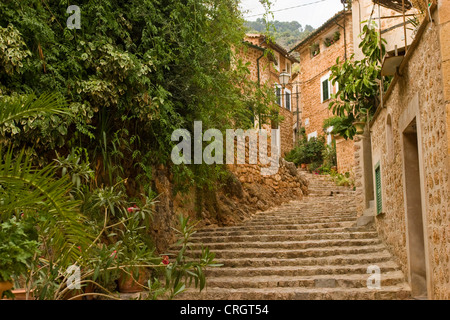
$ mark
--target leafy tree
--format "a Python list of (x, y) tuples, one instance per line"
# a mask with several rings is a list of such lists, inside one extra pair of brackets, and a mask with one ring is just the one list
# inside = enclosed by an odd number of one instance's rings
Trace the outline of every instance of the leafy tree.
[[(354, 54), (348, 60), (341, 62), (339, 58), (336, 60), (336, 64), (331, 69), (332, 85), (338, 84), (338, 92), (332, 96), (332, 102), (330, 102), (329, 107), (335, 115), (343, 119), (333, 132), (338, 133), (346, 139), (352, 139), (356, 132), (353, 123), (357, 121), (365, 122), (370, 120), (374, 113), (379, 103), (381, 74), (381, 62), (385, 52), (385, 39), (380, 39), (375, 23), (371, 26), (365, 25), (361, 34), (362, 41), (359, 46), (364, 54), (364, 58), (359, 61), (353, 60)], [(389, 77), (383, 77), (384, 83), (383, 93), (389, 85), (390, 81)]]
[[(277, 43), (286, 48), (292, 47), (306, 37), (315, 30), (312, 26), (308, 25), (304, 27), (297, 21), (285, 22), (281, 22), (277, 20), (270, 23), (274, 30), (273, 34), (273, 38)], [(266, 20), (262, 18), (259, 18), (254, 21), (246, 21), (245, 25), (248, 29), (248, 33), (265, 33), (267, 29), (267, 25)]]
[[(18, 52), (13, 55), (0, 55), (0, 68), (7, 70), (18, 69), (13, 74), (0, 72), (0, 94), (7, 95), (32, 92), (39, 94), (51, 88), (65, 97), (74, 116), (62, 115), (32, 119), (20, 128), (11, 128), (14, 147), (27, 143), (35, 147), (34, 157), (44, 164), (56, 157), (56, 152), (65, 156), (74, 148), (84, 148), (95, 167), (95, 184), (113, 185), (131, 176), (136, 177), (133, 189), (148, 188), (151, 184), (151, 169), (153, 165), (170, 163), (170, 153), (173, 145), (171, 134), (176, 129), (183, 128), (192, 129), (194, 121), (202, 121), (204, 128), (217, 128), (223, 130), (237, 124), (250, 127), (254, 111), (261, 108), (260, 96), (271, 97), (249, 81), (248, 66), (231, 64), (244, 36), (244, 23), (236, 0), (197, 0), (175, 1), (132, 0), (78, 1), (81, 12), (81, 29), (70, 30), (64, 25), (69, 15), (66, 11), (70, 1), (12, 0), (0, 3), (0, 39), (10, 39), (13, 46), (0, 52)], [(177, 176), (175, 180), (188, 185), (214, 180), (214, 170), (205, 170), (198, 166), (182, 166), (171, 169)]]

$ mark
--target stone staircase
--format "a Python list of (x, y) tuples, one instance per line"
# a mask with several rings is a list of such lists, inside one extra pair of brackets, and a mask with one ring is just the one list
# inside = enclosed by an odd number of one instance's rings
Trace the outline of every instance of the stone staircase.
[[(192, 240), (194, 244), (191, 254), (195, 257), (201, 253), (201, 246), (208, 246), (212, 252), (216, 252), (216, 261), (224, 266), (217, 268), (210, 268), (206, 271), (207, 279), (207, 288), (200, 293), (196, 289), (190, 288), (177, 299), (224, 300), (303, 299), (410, 299), (410, 288), (405, 282), (403, 274), (379, 238), (373, 226), (356, 227), (356, 208), (354, 191), (345, 187), (339, 187), (325, 177), (302, 173), (309, 181), (310, 194), (300, 201), (294, 201), (268, 211), (257, 214), (252, 220), (238, 226), (199, 230)], [(370, 276), (367, 272), (370, 265), (377, 265), (381, 271), (381, 289), (369, 289), (366, 282)]]

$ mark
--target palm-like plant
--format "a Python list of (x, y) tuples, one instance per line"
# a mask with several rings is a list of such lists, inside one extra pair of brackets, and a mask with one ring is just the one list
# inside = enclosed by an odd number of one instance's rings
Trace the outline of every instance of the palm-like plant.
[[(50, 259), (57, 259), (59, 265), (64, 266), (76, 260), (80, 253), (78, 247), (87, 241), (78, 207), (79, 203), (69, 197), (68, 192), (73, 186), (66, 176), (60, 179), (56, 178), (56, 170), (53, 165), (49, 165), (44, 168), (37, 168), (32, 165), (32, 160), (24, 150), (17, 153), (10, 146), (6, 137), (1, 137), (6, 147), (0, 147), (0, 220), (5, 220), (13, 214), (27, 213), (38, 215), (38, 225), (40, 232), (44, 237), (45, 244), (52, 248)], [(30, 117), (67, 112), (64, 101), (54, 94), (45, 94), (37, 98), (32, 95), (24, 99), (6, 98), (0, 98), (0, 126)]]

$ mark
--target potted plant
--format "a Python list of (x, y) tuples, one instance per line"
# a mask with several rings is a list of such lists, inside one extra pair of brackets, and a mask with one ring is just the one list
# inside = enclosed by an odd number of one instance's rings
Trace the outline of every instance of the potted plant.
[[(159, 263), (160, 258), (155, 257), (154, 252), (143, 240), (143, 233), (140, 231), (146, 228), (142, 226), (141, 227), (138, 219), (135, 219), (136, 215), (130, 219), (123, 230), (121, 230), (122, 235), (118, 244), (118, 249), (114, 257), (118, 259), (118, 263), (121, 267), (121, 272), (119, 276), (118, 283), (119, 292), (124, 293), (132, 293), (144, 291), (144, 286), (149, 278), (149, 272), (147, 266), (151, 266)], [(135, 207), (138, 210), (140, 209)]]
[(313, 57), (317, 56), (320, 52), (320, 48), (319, 43), (315, 43), (310, 46), (311, 54), (312, 58)]
[(13, 217), (8, 220), (0, 224), (0, 300), (5, 293), (9, 298), (13, 298), (14, 296), (10, 290), (13, 288), (13, 279), (25, 274), (26, 274), (33, 257), (37, 251), (38, 245), (37, 241), (30, 240), (30, 236), (26, 234), (27, 227), (23, 221), (19, 220), (15, 217)]
[(353, 121), (353, 126), (354, 126), (356, 130), (356, 134), (358, 135), (362, 135), (364, 132), (365, 124), (367, 124), (363, 121), (355, 121), (354, 123)]
[(333, 36), (333, 38), (334, 42), (338, 41), (340, 39), (340, 35), (341, 35), (339, 31), (336, 31)]

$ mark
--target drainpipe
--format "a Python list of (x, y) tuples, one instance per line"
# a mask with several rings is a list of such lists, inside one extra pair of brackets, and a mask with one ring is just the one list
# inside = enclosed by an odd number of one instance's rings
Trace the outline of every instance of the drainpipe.
[[(262, 59), (265, 55), (264, 51), (263, 53), (257, 60), (257, 69), (258, 83), (258, 87), (260, 87), (260, 59)], [(261, 118), (261, 114), (260, 112), (258, 116), (259, 117), (258, 121), (259, 123), (259, 127), (260, 131), (262, 129)]]

